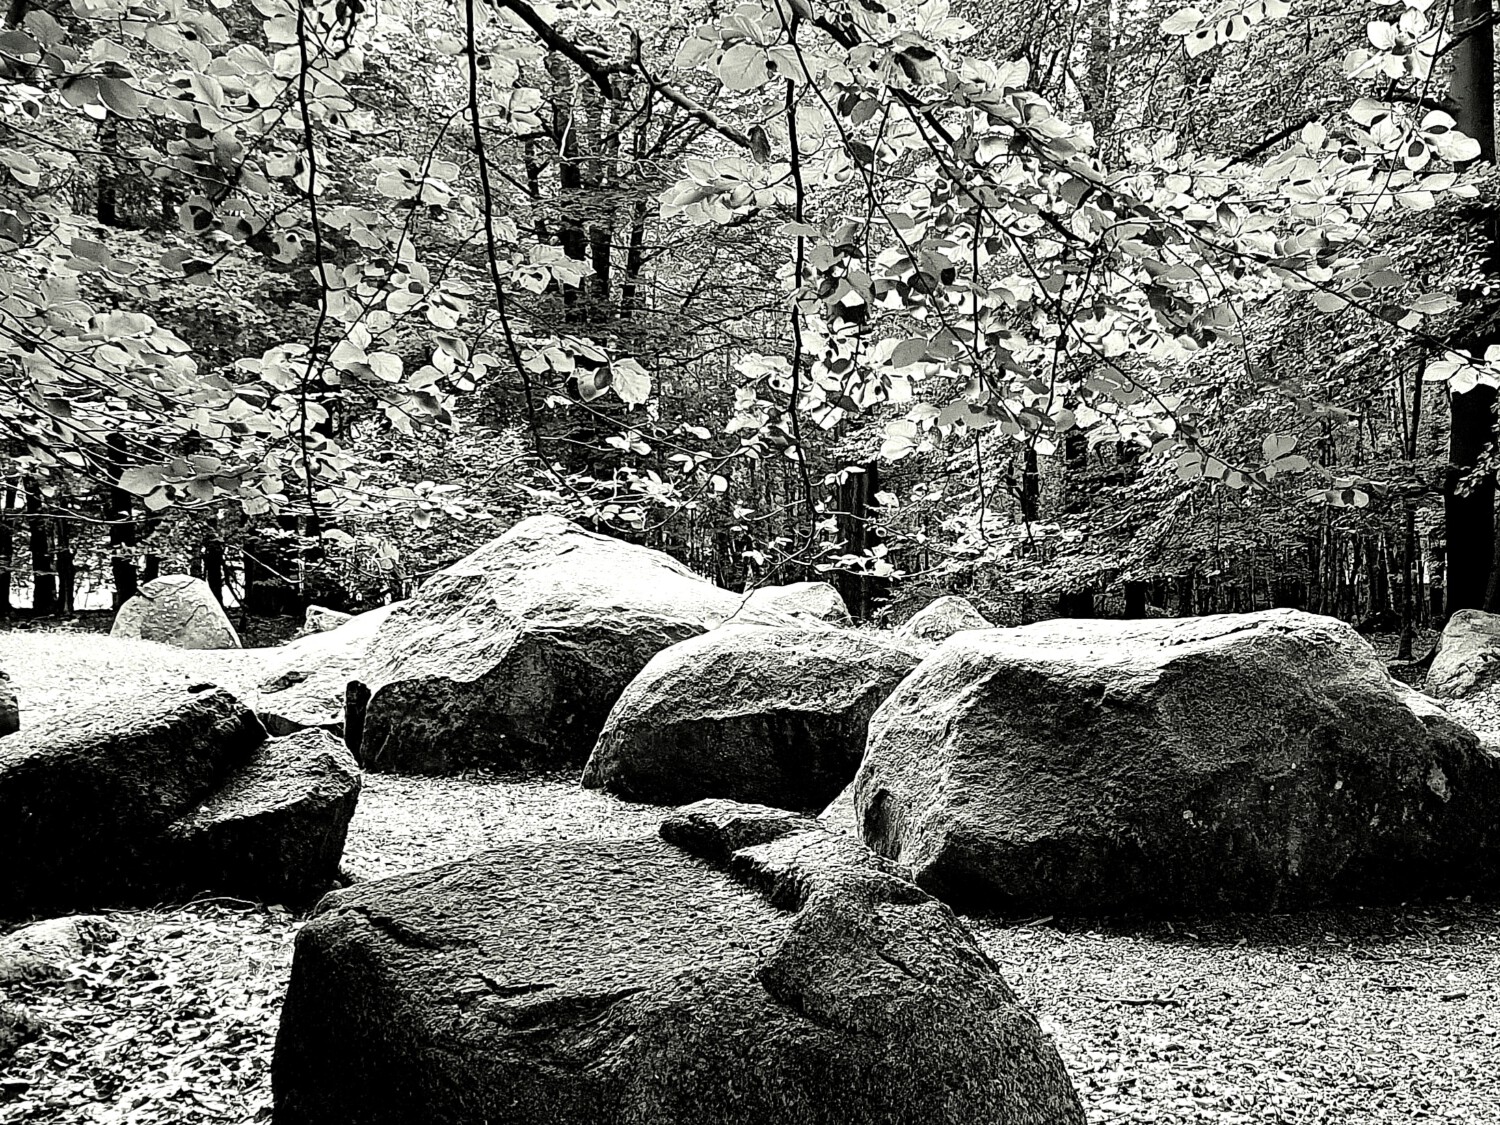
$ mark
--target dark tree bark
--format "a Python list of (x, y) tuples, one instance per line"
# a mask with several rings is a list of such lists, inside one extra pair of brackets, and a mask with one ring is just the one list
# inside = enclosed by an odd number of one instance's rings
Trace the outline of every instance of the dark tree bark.
[[(118, 609), (139, 591), (139, 579), (135, 561), (133, 556), (136, 536), (133, 509), (135, 496), (112, 483), (106, 492), (106, 515), (109, 522), (109, 540), (113, 589), (113, 608)], [(128, 463), (126, 443), (123, 434), (111, 433), (106, 440), (112, 482), (117, 482)]]
[(1074, 591), (1060, 594), (1057, 601), (1058, 613), (1067, 618), (1093, 618), (1097, 616), (1094, 593), (1087, 591)]
[(34, 615), (54, 615), (57, 611), (57, 589), (54, 548), (52, 534), (53, 520), (42, 512), (40, 481), (35, 476), (28, 480), (26, 490), (26, 503), (33, 582), (32, 606)]
[(17, 485), (13, 479), (6, 482), (0, 504), (0, 616), (8, 617), (13, 613), (12, 590), (14, 567), (14, 530), (10, 515), (16, 504)]
[[(875, 493), (881, 489), (878, 465), (872, 462), (863, 466), (864, 472), (850, 473), (845, 481), (838, 486), (838, 534), (849, 554), (860, 554), (879, 545), (880, 537), (871, 519), (870, 510)], [(833, 575), (833, 581), (854, 617), (865, 620), (872, 615), (877, 598), (889, 588), (888, 580), (852, 573), (838, 572)]]
[(1494, 387), (1478, 386), (1462, 394), (1449, 395), (1452, 406), (1449, 446), (1449, 462), (1444, 484), (1447, 572), (1445, 612), (1449, 614), (1461, 609), (1483, 609), (1488, 594), (1495, 535), (1494, 507), (1496, 492), (1494, 473), (1485, 472), (1473, 477), (1466, 493), (1462, 484), (1474, 471), (1486, 446), (1493, 441), (1493, 411), (1497, 395)]
[(1034, 445), (1028, 444), (1024, 447), (1021, 483), (1018, 497), (1022, 519), (1027, 523), (1038, 521), (1040, 514), (1040, 477), (1038, 456)]
[(58, 520), (55, 524), (55, 531), (57, 539), (57, 548), (55, 552), (55, 565), (57, 577), (59, 610), (62, 614), (71, 616), (75, 610), (76, 567), (74, 553), (71, 547), (68, 526), (66, 520)]
[[(1451, 415), (1449, 465), (1444, 484), (1444, 505), (1447, 547), (1446, 612), (1487, 606), (1495, 548), (1495, 481), (1493, 471), (1480, 474), (1466, 493), (1459, 484), (1472, 475), (1486, 446), (1494, 440), (1495, 388), (1479, 386), (1467, 392), (1450, 394)], [(1491, 164), (1495, 161), (1494, 46), (1492, 0), (1454, 0), (1452, 15), (1454, 30), (1460, 37), (1453, 52), (1453, 67), (1449, 88), (1458, 128), (1480, 144), (1479, 160)], [(1491, 273), (1500, 255), (1500, 230), (1492, 212), (1481, 219)]]
[(202, 551), (204, 580), (216, 600), (222, 607), (224, 600), (224, 544), (219, 535), (215, 519), (215, 526), (211, 527), (209, 534), (204, 543)]

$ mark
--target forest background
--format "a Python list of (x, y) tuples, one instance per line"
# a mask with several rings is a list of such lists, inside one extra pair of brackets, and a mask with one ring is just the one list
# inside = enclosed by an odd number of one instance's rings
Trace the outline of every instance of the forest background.
[(1458, 607), (1500, 608), (1495, 472), (1497, 197), (1491, 0), (1413, 0), (1352, 6), (1319, 0), (1236, 0), (1205, 10), (1150, 1), (753, 0), (749, 2), (334, 0), (11, 0), (0, 48), (0, 614), (39, 618), (121, 603), (158, 572), (190, 571), (247, 615), (295, 615), (311, 601), (350, 610), (396, 598), (524, 515), (551, 510), (669, 552), (730, 588), (828, 576), (860, 617), (893, 616), (939, 592), (966, 592), (999, 623), (1061, 615), (1199, 613), (1294, 604), (1412, 639)]

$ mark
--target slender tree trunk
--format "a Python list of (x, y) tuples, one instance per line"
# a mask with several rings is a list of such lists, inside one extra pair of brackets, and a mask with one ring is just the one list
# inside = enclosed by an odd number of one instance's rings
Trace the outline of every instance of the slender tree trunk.
[(1416, 605), (1413, 586), (1416, 577), (1415, 554), (1417, 543), (1415, 524), (1415, 507), (1410, 497), (1403, 500), (1402, 594), (1400, 637), (1398, 651), (1398, 659), (1411, 660), (1413, 653), (1415, 625), (1414, 618)]
[[(548, 54), (546, 65), (551, 79), (552, 113), (552, 136), (557, 154), (559, 185), (559, 207), (558, 240), (568, 258), (581, 262), (588, 260), (588, 243), (581, 215), (583, 178), (579, 152), (578, 123), (574, 109), (575, 83), (571, 66), (560, 54)], [(582, 289), (578, 286), (564, 284), (561, 288), (569, 320), (578, 320), (581, 310), (576, 308)]]
[(118, 193), (118, 170), (115, 164), (115, 157), (119, 150), (118, 120), (111, 114), (100, 125), (98, 131), (98, 143), (102, 154), (99, 165), (96, 183), (96, 217), (100, 223), (111, 227), (119, 225)]
[[(1444, 505), (1447, 546), (1446, 612), (1485, 606), (1490, 596), (1490, 578), (1495, 556), (1495, 477), (1491, 470), (1472, 478), (1485, 447), (1494, 441), (1495, 388), (1480, 386), (1464, 393), (1450, 394), (1451, 415), (1449, 465), (1444, 484)], [(1453, 53), (1453, 68), (1449, 90), (1459, 130), (1478, 141), (1481, 160), (1491, 164), (1495, 161), (1494, 36), (1491, 24), (1492, 0), (1454, 0), (1452, 14), (1454, 30), (1461, 36)], [(1481, 220), (1491, 272), (1500, 256), (1500, 234), (1493, 213)], [(1460, 483), (1470, 478), (1471, 487), (1465, 492)]]
[(220, 534), (219, 517), (216, 512), (211, 518), (209, 530), (202, 547), (204, 580), (217, 602), (222, 606), (224, 602), (224, 544)]
[[(109, 522), (109, 540), (113, 589), (113, 608), (117, 610), (138, 592), (139, 582), (134, 555), (136, 529), (133, 518), (134, 495), (112, 483), (108, 488), (106, 498), (106, 515)], [(128, 461), (125, 437), (118, 433), (110, 433), (105, 441), (109, 457), (111, 482), (117, 482)]]
[(51, 615), (57, 613), (57, 590), (54, 549), (52, 538), (52, 520), (42, 512), (40, 486), (40, 480), (33, 476), (27, 481), (26, 502), (33, 584), (32, 606), (34, 615)]
[(56, 543), (55, 559), (58, 593), (58, 608), (62, 614), (71, 616), (74, 612), (76, 569), (69, 525), (65, 519), (54, 519), (54, 531)]
[(1035, 446), (1029, 443), (1024, 447), (1022, 476), (1019, 499), (1022, 518), (1025, 522), (1032, 523), (1040, 518), (1040, 477), (1038, 457)]
[[(850, 473), (844, 483), (839, 485), (837, 527), (847, 553), (860, 554), (878, 545), (879, 537), (870, 519), (870, 501), (880, 488), (878, 465), (867, 462), (862, 473)], [(857, 574), (835, 572), (834, 581), (854, 617), (865, 619), (872, 614), (876, 594), (888, 587), (887, 581)], [(783, 474), (789, 507), (792, 500), (793, 488), (789, 474)]]
[(639, 197), (632, 206), (629, 239), (626, 254), (624, 274), (620, 290), (619, 315), (623, 320), (632, 317), (637, 309), (639, 278), (644, 265), (644, 240), (649, 211), (648, 200)]
[(0, 504), (0, 616), (9, 617), (13, 613), (12, 590), (14, 567), (14, 531), (10, 513), (15, 508), (17, 488), (14, 478), (6, 481)]

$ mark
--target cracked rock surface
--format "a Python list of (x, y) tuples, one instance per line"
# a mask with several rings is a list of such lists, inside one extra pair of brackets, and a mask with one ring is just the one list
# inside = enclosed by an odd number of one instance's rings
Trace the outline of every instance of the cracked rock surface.
[(276, 1125), (379, 1125), (421, 1121), (469, 1125), (657, 1125), (702, 1121), (730, 1125), (1006, 1122), (1010, 1125), (1082, 1125), (1082, 1110), (1054, 1047), (956, 916), (854, 840), (774, 810), (709, 801), (675, 813), (658, 837), (507, 845), (463, 860), (330, 894), (299, 936), (273, 1067)]

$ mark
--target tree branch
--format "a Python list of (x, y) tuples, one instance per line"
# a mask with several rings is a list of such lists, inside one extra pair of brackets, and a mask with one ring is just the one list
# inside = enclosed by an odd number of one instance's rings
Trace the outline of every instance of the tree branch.
[(524, 0), (489, 0), (498, 8), (512, 13), (537, 35), (547, 47), (573, 62), (588, 76), (605, 96), (613, 101), (617, 98), (610, 79), (612, 68), (565, 36), (543, 18)]
[(755, 148), (748, 134), (729, 124), (685, 93), (663, 82), (650, 73), (644, 62), (640, 37), (632, 30), (632, 52), (631, 65), (642, 77), (651, 91), (658, 94), (681, 109), (708, 128), (741, 147), (749, 150)]

